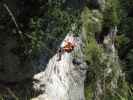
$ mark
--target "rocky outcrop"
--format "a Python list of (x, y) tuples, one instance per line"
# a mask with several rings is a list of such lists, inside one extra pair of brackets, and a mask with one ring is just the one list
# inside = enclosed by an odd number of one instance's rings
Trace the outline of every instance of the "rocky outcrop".
[(72, 36), (69, 33), (64, 40), (61, 45), (63, 45), (64, 41), (65, 41), (71, 37), (74, 38), (74, 39), (77, 44), (77, 45), (72, 52), (69, 53), (65, 52), (61, 55), (61, 60), (58, 61), (58, 53), (53, 56), (49, 61), (48, 66), (47, 64), (46, 70), (42, 71), (42, 72), (35, 75), (34, 78), (36, 80), (34, 83), (34, 88), (37, 90), (41, 90), (42, 92), (42, 94), (32, 100), (85, 100), (84, 93), (84, 84), (86, 69), (87, 67), (85, 63), (83, 58), (82, 47), (82, 43), (80, 38)]
[[(119, 83), (120, 85), (119, 81), (124, 80), (124, 75), (121, 68), (118, 56), (117, 51), (114, 45), (114, 43), (117, 31), (117, 27), (113, 28), (115, 29), (111, 29), (111, 31), (108, 35), (104, 37), (104, 50), (105, 50), (102, 54), (101, 59), (102, 63), (103, 61), (105, 65), (102, 65), (102, 67), (103, 67), (101, 72), (97, 77), (95, 85), (96, 85), (95, 92), (94, 91), (94, 96), (93, 100), (107, 100), (109, 97), (110, 96), (114, 94), (117, 90), (119, 87)], [(102, 78), (100, 76), (101, 73)], [(122, 82), (121, 84), (123, 84)]]

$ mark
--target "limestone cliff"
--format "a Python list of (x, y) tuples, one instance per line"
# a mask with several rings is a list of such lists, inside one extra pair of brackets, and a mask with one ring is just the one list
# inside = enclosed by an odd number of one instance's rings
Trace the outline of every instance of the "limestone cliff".
[[(82, 44), (81, 38), (72, 36), (74, 39), (77, 44), (77, 45), (72, 52), (69, 53), (65, 52), (61, 55), (61, 59), (62, 60), (58, 61), (58, 53), (53, 56), (50, 60), (47, 66), (45, 71), (42, 72), (35, 75), (34, 78), (34, 79), (38, 80), (38, 81), (34, 83), (34, 85), (35, 89), (43, 91), (41, 92), (43, 93), (36, 98), (38, 100), (85, 100), (84, 93), (84, 84), (86, 69), (87, 67), (84, 61), (82, 52), (81, 48)], [(63, 42), (72, 37), (69, 33), (64, 40), (61, 45), (63, 45)]]

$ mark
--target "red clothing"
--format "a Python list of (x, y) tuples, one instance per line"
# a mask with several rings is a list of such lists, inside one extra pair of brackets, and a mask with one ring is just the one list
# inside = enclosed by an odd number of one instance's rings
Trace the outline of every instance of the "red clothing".
[(64, 51), (69, 53), (73, 50), (75, 46), (70, 42), (67, 42), (65, 46), (63, 48)]

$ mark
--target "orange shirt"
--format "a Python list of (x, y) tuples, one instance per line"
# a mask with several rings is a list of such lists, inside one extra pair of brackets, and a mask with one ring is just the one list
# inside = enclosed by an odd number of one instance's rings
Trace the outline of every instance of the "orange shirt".
[(63, 48), (64, 51), (69, 53), (73, 50), (75, 46), (70, 42), (66, 42), (66, 44)]

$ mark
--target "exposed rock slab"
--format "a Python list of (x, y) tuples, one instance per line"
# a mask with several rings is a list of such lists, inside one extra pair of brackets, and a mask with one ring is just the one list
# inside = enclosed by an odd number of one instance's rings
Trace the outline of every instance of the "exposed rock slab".
[[(46, 70), (39, 73), (34, 76), (34, 80), (35, 79), (39, 81), (34, 83), (34, 88), (37, 90), (41, 90), (42, 92), (43, 93), (36, 98), (32, 100), (37, 100), (73, 100), (84, 100), (84, 82), (86, 70), (86, 64), (84, 63), (82, 51), (81, 49), (82, 43), (80, 38), (76, 37), (73, 36), (73, 37), (75, 41), (77, 44), (77, 45), (71, 53), (64, 52), (61, 57), (61, 59), (60, 61), (56, 60), (58, 59), (58, 53), (53, 56), (50, 60), (46, 68)], [(68, 34), (62, 43), (61, 45), (62, 47), (63, 42), (70, 37), (72, 37), (70, 34), (69, 35)]]

